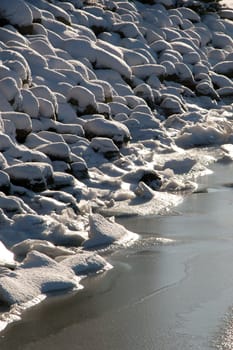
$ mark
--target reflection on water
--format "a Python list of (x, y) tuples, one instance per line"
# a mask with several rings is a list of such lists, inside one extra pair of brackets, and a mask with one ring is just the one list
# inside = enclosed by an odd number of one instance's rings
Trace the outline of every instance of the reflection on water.
[(202, 179), (204, 185), (212, 190), (207, 193), (194, 194), (182, 203), (173, 215), (161, 217), (131, 218), (120, 220), (126, 227), (141, 234), (141, 239), (132, 246), (125, 249), (111, 252), (108, 258), (115, 268), (104, 274), (85, 280), (85, 290), (63, 296), (57, 296), (26, 312), (22, 321), (9, 326), (0, 339), (0, 350), (67, 350), (67, 346), (73, 350), (143, 350), (174, 350), (199, 349), (203, 350), (216, 349), (233, 349), (224, 345), (226, 341), (231, 345), (232, 327), (232, 316), (228, 317), (228, 323), (224, 323), (224, 317), (233, 303), (233, 282), (232, 273), (233, 251), (233, 189), (222, 186), (222, 184), (232, 181), (232, 166), (223, 167), (219, 165), (215, 167), (219, 174)]
[(231, 308), (225, 317), (222, 328), (221, 327), (216, 337), (216, 339), (214, 343), (215, 345), (215, 349), (222, 350), (232, 350), (233, 348), (233, 309)]

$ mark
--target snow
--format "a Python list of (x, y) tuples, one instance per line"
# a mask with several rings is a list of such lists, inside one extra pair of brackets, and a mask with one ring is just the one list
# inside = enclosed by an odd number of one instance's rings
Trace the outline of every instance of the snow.
[(61, 261), (61, 265), (63, 265), (72, 268), (76, 275), (80, 276), (84, 275), (84, 276), (95, 273), (104, 271), (112, 268), (112, 264), (106, 263), (106, 260), (99, 255), (95, 253), (89, 252), (81, 252), (78, 254), (76, 254)]
[[(111, 267), (107, 256), (102, 257), (102, 246), (109, 246), (118, 250), (139, 237), (115, 222), (113, 217), (123, 215), (152, 215), (167, 212), (182, 200), (183, 192), (191, 194), (196, 188), (195, 179), (208, 164), (221, 158), (232, 162), (233, 64), (233, 37), (232, 10), (226, 7), (212, 13), (202, 2), (196, 11), (186, 2), (180, 5), (171, 0), (161, 0), (155, 3), (103, 0), (97, 3), (72, 0), (66, 2), (37, 0), (1, 0), (0, 57), (0, 194), (0, 303), (29, 305), (29, 301), (40, 300), (39, 296), (58, 290), (81, 288), (79, 276), (102, 272)], [(208, 145), (217, 149), (212, 158), (205, 154), (210, 152)]]
[(2, 0), (0, 6), (1, 16), (2, 16), (8, 20), (11, 24), (21, 26), (27, 26), (32, 24), (33, 19), (31, 10), (25, 2), (21, 0), (12, 0), (10, 4), (7, 0)]
[(31, 251), (35, 250), (48, 256), (52, 258), (55, 258), (59, 256), (62, 256), (71, 255), (75, 253), (63, 247), (60, 247), (56, 246), (50, 242), (45, 240), (27, 239), (25, 240), (12, 246), (12, 250), (16, 256), (21, 257), (26, 257), (27, 254)]
[(4, 244), (0, 241), (0, 266), (3, 267), (15, 267), (16, 263), (14, 259), (14, 255), (11, 251), (6, 248)]
[(10, 166), (5, 169), (6, 173), (10, 176), (12, 182), (16, 184), (21, 185), (20, 184), (35, 190), (37, 186), (42, 189), (46, 188), (48, 184), (52, 181), (53, 177), (53, 172), (52, 168), (50, 164), (39, 162), (41, 163), (33, 162), (25, 162), (27, 163), (18, 164)]
[(67, 99), (71, 104), (76, 105), (81, 112), (87, 112), (85, 111), (89, 108), (95, 109), (96, 111), (97, 107), (96, 100), (95, 96), (90, 90), (85, 87), (81, 86), (75, 86), (70, 89), (67, 95)]
[(213, 68), (213, 71), (219, 74), (222, 74), (230, 78), (233, 76), (233, 61), (223, 61), (225, 62), (220, 62), (216, 64)]
[(98, 136), (106, 137), (110, 138), (117, 143), (123, 144), (121, 143), (126, 142), (127, 142), (131, 139), (130, 133), (127, 127), (116, 121), (112, 121), (101, 118), (96, 118), (86, 122), (84, 125), (84, 129), (86, 133), (89, 137)]
[[(79, 287), (79, 279), (74, 274), (71, 269), (67, 268), (63, 265), (61, 265), (45, 255), (35, 251), (33, 251), (28, 254), (26, 258), (19, 268), (16, 268), (13, 272), (3, 271), (3, 272), (0, 278), (0, 292), (1, 300), (9, 305), (18, 303), (19, 304), (29, 301), (41, 294), (48, 294), (49, 292), (63, 290), (68, 290)], [(28, 292), (25, 294), (25, 289)]]
[[(110, 220), (104, 218), (99, 214), (93, 214), (89, 216), (89, 224), (90, 226), (88, 234), (89, 239), (84, 242), (84, 247), (88, 249), (98, 247), (98, 246), (102, 247), (113, 243), (117, 241), (125, 240), (127, 236), (133, 235), (126, 229), (120, 225), (115, 222), (111, 222)], [(135, 237), (137, 236), (135, 233)]]
[(1, 115), (3, 120), (7, 120), (11, 121), (14, 125), (16, 130), (16, 132), (20, 133), (20, 131), (22, 132), (24, 137), (26, 137), (32, 130), (32, 125), (30, 117), (29, 118), (28, 114), (19, 112), (2, 112), (2, 114)]
[(110, 158), (114, 157), (119, 156), (119, 150), (117, 146), (115, 145), (111, 139), (100, 137), (93, 137), (91, 141), (90, 146), (95, 152), (99, 152), (104, 154), (106, 158)]

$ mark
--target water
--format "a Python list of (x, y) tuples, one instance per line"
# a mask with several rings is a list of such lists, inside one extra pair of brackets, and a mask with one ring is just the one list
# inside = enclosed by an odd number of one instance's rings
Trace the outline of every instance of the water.
[(108, 258), (115, 268), (107, 273), (85, 280), (85, 289), (80, 292), (52, 298), (25, 313), (22, 321), (10, 325), (2, 334), (0, 341), (0, 350), (70, 350), (186, 350), (233, 349), (232, 339), (233, 329), (232, 315), (233, 297), (233, 186), (233, 165), (215, 165), (215, 175), (202, 178), (202, 185), (209, 191), (191, 195), (170, 216), (120, 219), (122, 223), (130, 229), (140, 233), (142, 238), (132, 247), (114, 252)]

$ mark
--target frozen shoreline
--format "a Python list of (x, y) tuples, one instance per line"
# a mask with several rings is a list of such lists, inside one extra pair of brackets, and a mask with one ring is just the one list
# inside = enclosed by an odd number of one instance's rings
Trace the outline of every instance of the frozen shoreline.
[[(71, 265), (76, 268), (80, 277), (71, 288), (63, 288), (64, 278), (61, 276), (60, 285), (58, 289), (58, 293), (68, 293), (82, 288), (82, 279), (90, 275), (103, 272), (113, 268), (107, 261), (108, 259), (101, 258), (102, 248), (105, 256), (106, 254), (106, 248), (110, 245), (110, 250), (119, 249), (124, 249), (134, 243), (138, 239), (138, 235), (129, 231), (111, 240), (111, 235), (106, 236), (108, 230), (106, 228), (102, 231), (103, 237), (97, 235), (92, 245), (92, 239), (90, 239), (90, 245), (84, 246), (84, 249), (91, 249), (91, 252), (87, 253), (87, 257), (86, 261), (82, 261), (82, 252), (85, 256), (85, 251), (80, 250), (78, 254), (73, 254), (76, 258), (75, 263)], [(112, 216), (119, 217), (135, 216), (158, 215), (170, 214), (176, 207), (187, 195), (191, 195), (193, 191), (185, 191), (184, 193), (174, 194), (165, 193), (161, 195), (157, 196), (142, 199), (137, 203), (122, 202), (115, 208), (107, 208), (102, 212), (100, 208), (100, 213), (106, 217)], [(35, 297), (27, 302), (13, 302), (12, 306), (5, 311), (0, 312), (0, 332), (4, 331), (7, 326), (13, 322), (20, 321), (26, 309), (30, 308), (35, 306), (46, 298), (46, 294), (35, 294)], [(197, 156), (202, 160), (202, 166), (200, 166), (200, 171), (191, 175), (196, 179), (209, 173), (210, 171), (207, 166), (212, 164), (216, 161), (224, 161), (225, 154), (218, 149), (213, 148), (209, 149), (202, 149), (203, 153)], [(41, 272), (36, 270), (31, 273), (38, 273), (44, 276), (47, 283), (51, 277), (51, 271), (48, 267), (43, 261)], [(17, 298), (18, 291), (9, 288), (9, 301), (15, 297)], [(51, 286), (51, 292), (48, 293), (48, 296), (52, 296), (56, 291), (52, 281)], [(37, 283), (32, 286), (33, 294), (38, 289)], [(7, 290), (6, 282), (2, 276), (2, 286)], [(21, 278), (23, 283), (26, 270), (22, 272)], [(120, 229), (124, 230), (123, 226), (114, 223), (114, 226), (119, 225)], [(24, 291), (24, 287), (19, 286), (18, 289)], [(101, 221), (105, 219), (107, 224), (110, 222), (102, 217)], [(33, 263), (29, 267), (29, 269), (33, 268)], [(37, 252), (32, 251), (32, 256)], [(39, 247), (34, 248), (40, 251)], [(44, 249), (45, 254), (49, 253)], [(61, 262), (64, 258), (61, 255)], [(92, 260), (88, 261), (89, 256)], [(22, 250), (25, 244), (23, 242)], [(64, 277), (64, 268), (62, 272)], [(5, 271), (2, 272), (4, 277)], [(198, 187), (195, 188), (198, 192)], [(27, 293), (30, 292), (28, 288)]]
[(140, 232), (140, 239), (131, 246), (122, 249), (112, 250), (108, 258), (114, 267), (111, 271), (86, 280), (84, 289), (78, 292), (50, 298), (33, 309), (26, 311), (21, 322), (13, 324), (2, 333), (0, 344), (2, 350), (23, 348), (27, 350), (36, 349), (63, 350), (67, 348), (67, 338), (71, 348), (86, 350), (92, 348), (104, 350), (111, 349), (141, 349), (145, 347), (160, 349), (176, 349), (198, 348), (205, 350), (221, 348), (231, 345), (230, 334), (232, 322), (232, 314), (226, 313), (232, 302), (233, 282), (231, 276), (232, 246), (232, 163), (211, 165), (217, 172), (198, 180), (207, 191), (189, 196), (171, 215), (148, 217), (125, 218), (118, 221), (132, 231)]
[(48, 2), (44, 0), (15, 0), (9, 4), (7, 0), (1, 0), (0, 11), (3, 15), (0, 36), (0, 164), (0, 302), (13, 308), (55, 291), (67, 291), (80, 287), (81, 276), (103, 271), (111, 267), (99, 252), (99, 247), (117, 244), (130, 244), (138, 236), (116, 223), (111, 216), (161, 214), (170, 210), (180, 202), (184, 195), (197, 191), (196, 177), (208, 171), (208, 165), (219, 159), (226, 162), (233, 160), (233, 69), (233, 11), (224, 9), (206, 14), (206, 5), (200, 2), (195, 11), (186, 1), (177, 7), (175, 0), (163, 0), (153, 3), (102, 0), (96, 4), (78, 0)]

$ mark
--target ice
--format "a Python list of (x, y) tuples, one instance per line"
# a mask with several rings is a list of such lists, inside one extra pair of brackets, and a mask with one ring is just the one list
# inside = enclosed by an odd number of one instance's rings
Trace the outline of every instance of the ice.
[(181, 160), (171, 160), (167, 162), (165, 162), (164, 166), (165, 170), (167, 168), (172, 170), (177, 174), (184, 174), (189, 172), (196, 163), (196, 162), (194, 159), (190, 158), (185, 158)]
[(59, 256), (63, 256), (70, 255), (74, 254), (74, 252), (63, 247), (60, 247), (56, 246), (50, 242), (45, 240), (27, 239), (25, 240), (12, 246), (12, 248), (11, 248), (15, 255), (21, 258), (26, 256), (30, 251), (35, 250), (44, 254), (52, 258), (55, 258)]
[(220, 144), (225, 142), (226, 138), (225, 136), (217, 127), (209, 125), (201, 126), (202, 125), (197, 125), (189, 128), (185, 128), (183, 131), (182, 135), (178, 136), (176, 142), (178, 146), (185, 148), (196, 146), (210, 145), (215, 144)]
[(81, 251), (81, 252), (65, 259), (61, 261), (61, 265), (63, 265), (72, 268), (76, 275), (83, 276), (96, 273), (98, 272), (102, 272), (105, 270), (111, 269), (112, 265), (106, 262), (106, 260), (104, 259), (99, 255), (95, 253)]
[[(90, 214), (89, 217), (89, 222), (90, 228), (88, 233), (89, 239), (84, 242), (83, 245), (86, 249), (92, 249), (96, 247), (102, 247), (113, 243), (117, 241), (124, 240), (125, 236), (134, 235), (122, 226), (116, 223), (104, 218), (101, 214)], [(137, 237), (136, 233), (134, 237)]]
[(9, 305), (25, 303), (37, 297), (41, 294), (46, 294), (57, 291), (68, 290), (79, 287), (79, 279), (74, 274), (71, 269), (57, 263), (52, 259), (41, 253), (35, 251), (31, 251), (18, 269), (17, 267), (13, 272), (5, 270), (2, 273), (0, 277), (0, 301)]
[[(75, 0), (63, 2), (38, 0), (14, 1), (2, 0), (0, 6), (1, 17), (0, 40), (0, 215), (0, 239), (11, 262), (0, 270), (1, 301), (11, 304), (29, 303), (43, 293), (80, 287), (75, 275), (101, 272), (110, 267), (100, 254), (103, 244), (117, 250), (138, 237), (115, 222), (113, 216), (128, 215), (150, 215), (167, 213), (183, 199), (183, 195), (197, 190), (195, 180), (212, 161), (219, 160), (232, 161), (233, 65), (233, 30), (231, 10), (223, 8), (212, 12), (206, 3), (196, 8), (187, 2), (181, 5), (172, 0), (130, 2), (125, 0), (116, 2), (104, 0), (97, 3)], [(206, 161), (205, 152), (215, 155)]]

